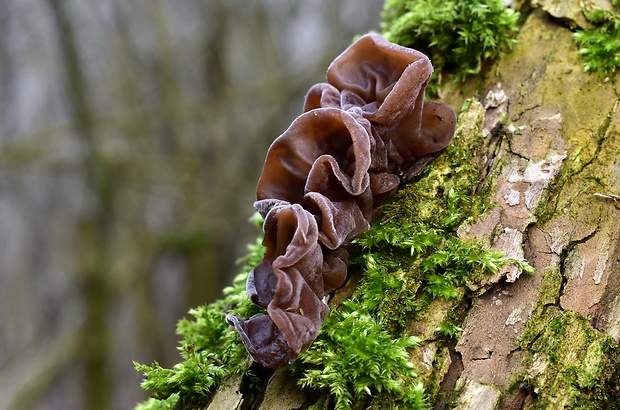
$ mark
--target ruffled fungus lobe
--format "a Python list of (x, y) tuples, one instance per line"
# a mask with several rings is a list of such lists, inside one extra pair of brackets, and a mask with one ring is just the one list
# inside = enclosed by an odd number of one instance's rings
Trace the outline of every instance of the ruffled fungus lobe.
[(424, 54), (389, 42), (379, 35), (370, 34), (361, 38), (333, 61), (327, 72), (328, 83), (313, 85), (306, 97), (304, 111), (270, 147), (258, 185), (255, 207), (265, 219), (264, 224), (266, 255), (248, 276), (247, 289), (251, 301), (268, 311), (245, 320), (230, 314), (226, 320), (236, 328), (253, 359), (268, 368), (278, 368), (292, 363), (300, 352), (314, 341), (329, 312), (324, 300), (328, 292), (342, 286), (347, 276), (348, 246), (352, 239), (369, 229), (373, 214), (381, 202), (395, 191), (401, 180), (391, 172), (396, 168), (409, 167), (422, 157), (435, 153), (446, 147), (454, 134), (456, 119), (454, 111), (443, 103), (423, 102), (424, 91), (432, 72), (431, 62)]

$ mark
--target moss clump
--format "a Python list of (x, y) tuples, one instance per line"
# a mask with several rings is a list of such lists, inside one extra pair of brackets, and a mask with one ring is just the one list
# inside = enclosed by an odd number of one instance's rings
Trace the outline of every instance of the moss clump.
[(450, 322), (442, 322), (434, 331), (439, 335), (447, 337), (451, 339), (457, 339), (463, 331), (463, 329), (457, 326)]
[(301, 355), (296, 365), (301, 375), (299, 382), (302, 387), (309, 387), (326, 391), (335, 398), (335, 409), (339, 410), (350, 409), (354, 401), (358, 401), (377, 394), (390, 395), (392, 403), (399, 402), (404, 408), (417, 409), (427, 408), (424, 387), (418, 380), (409, 356), (408, 349), (418, 345), (419, 339), (407, 336), (394, 338), (386, 332), (376, 319), (367, 313), (358, 310), (360, 306), (354, 302), (345, 302), (340, 310), (333, 311), (324, 326), (322, 334), (309, 350)]
[(553, 409), (574, 408), (585, 409), (620, 408), (620, 369), (617, 365), (620, 354), (618, 346), (613, 338), (593, 328), (587, 319), (578, 313), (561, 310), (556, 304), (561, 291), (561, 275), (559, 271), (549, 269), (545, 273), (536, 305), (519, 340), (520, 349), (528, 352), (523, 361), (525, 372), (516, 378), (516, 384), (525, 383), (534, 387), (539, 394), (536, 401), (530, 408), (535, 409)]
[(171, 395), (166, 399), (162, 400), (154, 399), (156, 398), (151, 398), (136, 406), (134, 410), (166, 410), (173, 409), (179, 400), (179, 393), (175, 393)]
[(502, 0), (469, 0), (465, 1), (419, 0), (386, 0), (383, 15), (384, 21), (383, 26), (384, 34), (390, 41), (422, 51), (430, 57), (438, 72), (441, 72), (444, 68), (455, 74), (456, 78), (462, 80), (466, 75), (479, 73), (483, 60), (495, 57), (499, 51), (516, 43), (514, 37), (519, 13), (504, 6)]
[(574, 38), (579, 47), (579, 54), (583, 56), (586, 60), (584, 67), (584, 72), (598, 71), (607, 76), (616, 76), (620, 71), (620, 0), (611, 0), (615, 10), (610, 11), (604, 10), (596, 10), (585, 15), (588, 20), (597, 26), (593, 29), (579, 31), (574, 34)]
[(135, 410), (181, 409), (202, 408), (211, 399), (211, 395), (222, 381), (235, 374), (246, 372), (249, 366), (249, 357), (237, 333), (230, 328), (225, 320), (226, 313), (230, 312), (245, 317), (258, 313), (259, 308), (252, 304), (245, 290), (245, 282), (250, 269), (262, 259), (264, 249), (259, 241), (249, 247), (250, 251), (245, 267), (235, 280), (233, 286), (224, 289), (225, 298), (208, 305), (189, 310), (194, 320), (183, 319), (178, 323), (177, 332), (183, 339), (179, 348), (183, 361), (170, 369), (163, 368), (157, 362), (150, 365), (134, 363), (136, 369), (145, 375), (142, 387), (152, 392), (153, 397), (137, 406)]

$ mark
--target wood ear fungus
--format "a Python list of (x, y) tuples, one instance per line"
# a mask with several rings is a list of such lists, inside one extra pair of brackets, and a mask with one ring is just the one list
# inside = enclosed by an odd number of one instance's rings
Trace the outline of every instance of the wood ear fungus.
[(267, 314), (259, 314), (245, 320), (230, 314), (226, 320), (235, 327), (252, 358), (267, 368), (278, 368), (292, 363), (300, 352), (314, 341), (329, 312), (324, 300), (325, 294), (343, 285), (347, 275), (348, 247), (352, 239), (369, 229), (373, 214), (381, 202), (396, 190), (400, 182), (392, 170), (409, 166), (421, 157), (438, 152), (448, 145), (455, 131), (456, 114), (445, 104), (423, 101), (424, 91), (433, 70), (430, 60), (420, 52), (393, 44), (376, 34), (369, 34), (359, 39), (332, 62), (327, 72), (327, 83), (313, 85), (306, 96), (304, 111), (270, 147), (258, 185), (255, 207), (264, 217), (266, 255), (248, 276), (247, 289), (251, 301), (267, 310)]

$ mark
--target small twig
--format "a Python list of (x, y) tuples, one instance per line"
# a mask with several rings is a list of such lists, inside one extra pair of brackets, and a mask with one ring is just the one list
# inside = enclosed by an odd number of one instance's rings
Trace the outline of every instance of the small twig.
[(620, 195), (610, 194), (598, 193), (594, 193), (595, 196), (606, 199), (611, 199), (614, 203), (614, 204), (617, 209), (620, 209), (619, 207), (620, 203), (617, 201), (620, 201)]
[(620, 200), (620, 195), (611, 194), (595, 193), (594, 195), (602, 198), (616, 200)]
[(443, 150), (438, 152), (432, 153), (418, 158), (412, 163), (408, 169), (403, 172), (402, 178), (406, 183), (412, 180), (416, 177), (420, 175), (426, 166), (427, 165), (440, 154)]

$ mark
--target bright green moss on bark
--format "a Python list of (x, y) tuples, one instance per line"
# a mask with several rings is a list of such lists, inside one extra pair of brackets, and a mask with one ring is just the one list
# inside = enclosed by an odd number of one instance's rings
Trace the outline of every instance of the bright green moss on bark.
[(302, 387), (310, 387), (327, 392), (334, 397), (335, 409), (340, 410), (350, 409), (354, 403), (375, 395), (389, 396), (390, 403), (400, 403), (404, 408), (415, 409), (427, 408), (424, 386), (419, 381), (409, 357), (408, 349), (417, 346), (419, 339), (415, 337), (394, 337), (384, 330), (377, 318), (359, 309), (364, 307), (353, 301), (347, 301), (337, 310), (332, 311), (319, 338), (310, 349), (302, 354), (295, 366), (300, 377), (299, 382)]
[(596, 10), (586, 14), (587, 19), (597, 26), (590, 30), (582, 30), (575, 33), (574, 38), (579, 47), (579, 54), (585, 58), (584, 71), (588, 72), (593, 71), (597, 71), (606, 76), (614, 76), (620, 73), (620, 0), (612, 0), (613, 10)]
[(438, 73), (445, 68), (462, 80), (466, 75), (478, 73), (484, 61), (494, 57), (504, 48), (509, 48), (517, 42), (513, 37), (516, 31), (518, 13), (504, 6), (502, 0), (469, 0), (465, 1), (417, 0), (386, 0), (383, 15), (384, 21), (383, 26), (384, 34), (390, 41), (420, 50), (430, 57)]
[(262, 258), (265, 248), (258, 242), (249, 246), (250, 251), (244, 268), (231, 287), (224, 289), (225, 298), (208, 305), (195, 308), (189, 312), (195, 319), (183, 319), (178, 323), (177, 332), (183, 339), (179, 349), (183, 361), (168, 370), (157, 363), (150, 365), (134, 363), (136, 370), (145, 376), (142, 387), (150, 391), (153, 397), (137, 406), (135, 410), (150, 410), (203, 408), (221, 382), (231, 376), (248, 371), (250, 362), (249, 357), (237, 333), (231, 330), (225, 319), (227, 312), (249, 317), (259, 311), (258, 307), (251, 303), (245, 290), (245, 282), (250, 269)]
[(522, 362), (526, 372), (517, 376), (518, 384), (525, 383), (532, 385), (539, 396), (530, 408), (547, 410), (568, 408), (573, 409), (587, 409), (616, 408), (620, 405), (620, 369), (617, 365), (620, 355), (620, 351), (616, 342), (612, 337), (593, 328), (588, 319), (577, 313), (561, 309), (558, 304), (562, 281), (561, 273), (554, 270), (547, 270), (543, 277), (543, 282), (539, 292), (538, 301), (519, 340), (520, 348), (528, 353)]
[(178, 403), (179, 399), (179, 393), (175, 393), (171, 395), (166, 399), (160, 400), (155, 398), (151, 398), (136, 406), (134, 410), (165, 410), (172, 409)]

